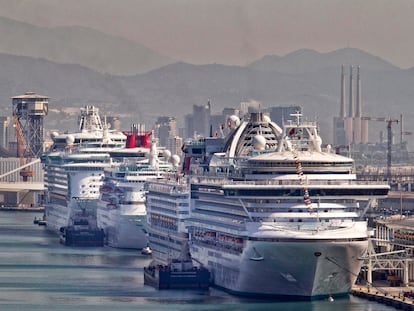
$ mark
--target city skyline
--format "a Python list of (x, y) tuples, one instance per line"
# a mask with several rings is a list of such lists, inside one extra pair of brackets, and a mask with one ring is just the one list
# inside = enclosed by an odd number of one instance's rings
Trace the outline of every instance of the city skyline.
[(50, 27), (77, 25), (92, 28), (137, 42), (159, 53), (177, 60), (196, 64), (219, 63), (234, 65), (245, 65), (266, 55), (277, 55), (282, 56), (299, 49), (308, 48), (323, 52), (327, 52), (346, 47), (358, 48), (378, 56), (402, 68), (414, 67), (414, 43), (410, 40), (414, 22), (414, 2), (406, 0), (389, 1), (385, 0), (280, 0), (276, 1), (262, 0), (253, 1), (215, 0), (156, 0), (152, 1), (130, 0), (111, 1), (105, 0), (78, 0), (70, 1), (42, 0), (33, 1), (23, 0), (10, 1), (0, 0), (0, 15), (39, 26)]

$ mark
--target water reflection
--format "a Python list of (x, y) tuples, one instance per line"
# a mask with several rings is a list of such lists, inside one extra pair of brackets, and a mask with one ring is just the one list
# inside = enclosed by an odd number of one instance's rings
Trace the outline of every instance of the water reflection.
[(78, 248), (66, 247), (60, 244), (57, 236), (49, 233), (43, 227), (32, 224), (34, 217), (41, 217), (39, 213), (0, 212), (0, 310), (17, 310), (21, 311), (46, 310), (64, 311), (68, 310), (99, 311), (109, 310), (113, 311), (132, 310), (197, 310), (222, 311), (226, 310), (243, 311), (269, 310), (276, 311), (320, 311), (337, 310), (346, 311), (373, 310), (382, 311), (394, 309), (353, 297), (338, 299), (331, 303), (327, 301), (307, 302), (280, 302), (242, 298), (234, 296), (213, 288), (207, 291), (158, 291), (143, 284), (143, 267), (147, 265), (151, 259), (142, 255), (137, 251), (108, 248)]

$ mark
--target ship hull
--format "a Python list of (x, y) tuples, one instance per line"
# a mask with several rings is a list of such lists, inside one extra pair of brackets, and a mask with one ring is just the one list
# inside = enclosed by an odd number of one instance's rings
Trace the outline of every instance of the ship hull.
[(208, 268), (212, 275), (212, 283), (216, 286), (238, 295), (249, 296), (266, 296), (290, 299), (299, 299), (308, 300), (325, 298), (331, 295), (343, 295), (348, 293), (355, 281), (362, 265), (360, 258), (369, 246), (367, 240), (350, 242), (328, 241), (303, 241), (297, 242), (268, 242), (248, 241), (242, 253), (231, 253), (204, 246), (191, 245), (191, 256)]
[(98, 226), (104, 230), (105, 234), (106, 244), (111, 247), (117, 248), (136, 249), (142, 249), (148, 245), (147, 228), (145, 209), (145, 205), (144, 204), (132, 209), (128, 207), (128, 213), (121, 211), (125, 208), (110, 209), (106, 208), (98, 208), (97, 212)]
[(69, 225), (70, 211), (70, 209), (66, 206), (55, 204), (47, 204), (45, 207), (45, 217), (47, 224), (47, 229), (57, 234), (61, 233), (60, 232), (60, 228), (65, 227)]

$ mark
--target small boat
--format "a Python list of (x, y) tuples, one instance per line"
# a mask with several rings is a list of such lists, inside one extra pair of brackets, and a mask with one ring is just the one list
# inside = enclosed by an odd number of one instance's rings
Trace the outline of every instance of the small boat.
[(33, 223), (38, 225), (41, 226), (46, 226), (47, 224), (45, 219), (43, 218), (39, 218), (35, 217), (33, 221)]
[(142, 254), (145, 255), (151, 255), (152, 253), (152, 251), (150, 247), (148, 246), (146, 247), (144, 247), (141, 251)]
[(47, 226), (47, 224), (46, 220), (40, 219), (37, 221), (37, 224), (40, 226)]

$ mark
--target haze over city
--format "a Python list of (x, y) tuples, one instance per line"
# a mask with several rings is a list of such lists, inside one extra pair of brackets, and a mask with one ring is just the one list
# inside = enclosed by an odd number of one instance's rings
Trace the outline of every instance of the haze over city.
[(39, 26), (48, 27), (78, 25), (93, 28), (109, 34), (120, 36), (139, 43), (175, 60), (196, 64), (218, 63), (222, 64), (243, 65), (267, 55), (284, 55), (298, 49), (307, 48), (322, 52), (327, 52), (346, 47), (358, 48), (385, 59), (402, 68), (414, 67), (414, 42), (411, 38), (414, 27), (414, 2), (409, 0), (347, 0), (257, 0), (253, 1), (243, 0), (154, 0), (150, 1), (136, 0), (77, 0), (67, 1), (45, 0), (0, 0), (0, 15)]

